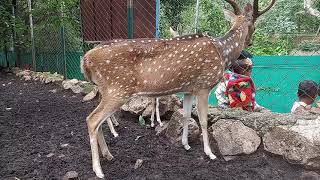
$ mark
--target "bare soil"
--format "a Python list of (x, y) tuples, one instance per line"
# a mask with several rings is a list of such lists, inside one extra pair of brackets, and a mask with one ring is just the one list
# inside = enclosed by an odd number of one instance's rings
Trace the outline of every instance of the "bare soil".
[[(82, 95), (73, 95), (70, 91), (64, 90), (57, 85), (44, 85), (34, 81), (26, 82), (20, 80), (13, 75), (1, 72), (0, 77), (0, 180), (15, 177), (22, 179), (61, 179), (69, 171), (75, 171), (79, 173), (80, 179), (87, 179), (95, 176), (91, 166), (91, 154), (85, 119), (97, 104), (97, 100), (90, 102), (82, 102)], [(244, 155), (234, 160), (226, 162), (221, 157), (213, 161), (208, 159), (205, 155), (200, 141), (190, 143), (192, 150), (187, 152), (181, 147), (174, 146), (167, 141), (165, 137), (156, 135), (153, 129), (139, 126), (135, 116), (123, 112), (118, 115), (120, 126), (116, 128), (121, 137), (113, 138), (108, 129), (104, 126), (106, 140), (115, 159), (111, 161), (102, 160), (102, 167), (107, 179), (240, 179), (267, 179), (298, 179), (304, 170), (301, 166), (290, 164), (280, 157), (266, 153), (260, 148), (256, 153), (249, 155)], [(135, 170), (134, 165), (137, 159), (142, 159), (143, 163), (141, 167)], [(50, 92), (54, 89), (58, 92)], [(134, 140), (139, 136), (141, 136), (138, 140)]]

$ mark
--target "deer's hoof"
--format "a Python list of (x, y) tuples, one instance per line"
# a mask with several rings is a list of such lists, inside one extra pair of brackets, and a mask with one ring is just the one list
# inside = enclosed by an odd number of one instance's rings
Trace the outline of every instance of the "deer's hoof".
[(114, 138), (116, 138), (120, 135), (117, 133), (115, 133), (113, 134)]
[(211, 160), (217, 159), (216, 158), (216, 156), (212, 153), (208, 153), (210, 154), (207, 154)]
[(100, 169), (94, 168), (93, 170), (98, 178), (102, 178), (101, 179), (105, 177), (101, 169), (100, 167)]
[(187, 151), (191, 149), (191, 147), (187, 144), (188, 145), (184, 145), (185, 150), (187, 150)]

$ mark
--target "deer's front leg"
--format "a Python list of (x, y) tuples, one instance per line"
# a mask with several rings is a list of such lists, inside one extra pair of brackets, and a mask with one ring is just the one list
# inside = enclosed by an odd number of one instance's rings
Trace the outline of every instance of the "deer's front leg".
[(162, 121), (161, 123), (159, 108), (159, 98), (156, 98), (156, 116), (157, 120), (160, 125), (161, 128), (163, 125)]
[(184, 94), (183, 105), (184, 114), (182, 115), (184, 116), (183, 121), (183, 130), (182, 139), (182, 143), (185, 149), (188, 150), (191, 148), (188, 143), (188, 125), (191, 117), (192, 105), (192, 95), (190, 94)]
[(151, 102), (152, 107), (152, 111), (150, 119), (151, 123), (151, 127), (154, 127), (154, 116), (156, 108), (155, 98), (152, 98), (152, 104)]
[(201, 126), (203, 139), (204, 146), (204, 150), (205, 154), (209, 156), (210, 159), (215, 159), (216, 157), (212, 152), (211, 148), (210, 148), (208, 136), (207, 125), (208, 106), (208, 96), (210, 91), (208, 90), (201, 90), (197, 95), (197, 106), (199, 121)]

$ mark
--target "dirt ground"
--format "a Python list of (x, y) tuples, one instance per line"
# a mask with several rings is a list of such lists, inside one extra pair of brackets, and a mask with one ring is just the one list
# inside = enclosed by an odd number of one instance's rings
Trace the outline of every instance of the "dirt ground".
[[(87, 179), (94, 176), (91, 165), (91, 154), (85, 119), (88, 114), (94, 109), (98, 102), (81, 102), (82, 96), (73, 94), (55, 85), (43, 85), (37, 82), (24, 82), (12, 75), (0, 72), (0, 179), (15, 177), (22, 179), (61, 179), (69, 171), (75, 171), (79, 173), (80, 179)], [(138, 125), (137, 118), (122, 112), (119, 120), (120, 126), (116, 128), (121, 137), (113, 138), (104, 124), (104, 132), (107, 143), (115, 159), (110, 162), (102, 159), (102, 167), (107, 179), (235, 179), (291, 179), (297, 179), (304, 170), (300, 166), (288, 164), (280, 157), (265, 153), (260, 149), (255, 154), (241, 156), (237, 159), (226, 162), (220, 157), (216, 160), (212, 161), (207, 158), (202, 149), (201, 141), (190, 143), (192, 150), (187, 152), (181, 147), (172, 146), (163, 136), (156, 136), (153, 129), (147, 129)], [(143, 163), (141, 167), (135, 170), (134, 165), (137, 159), (142, 159)], [(140, 139), (134, 140), (140, 135)]]

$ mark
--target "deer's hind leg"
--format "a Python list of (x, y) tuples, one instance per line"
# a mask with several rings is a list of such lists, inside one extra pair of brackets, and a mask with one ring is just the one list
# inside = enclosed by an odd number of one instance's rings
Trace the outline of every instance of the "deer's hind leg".
[(91, 150), (92, 154), (92, 162), (93, 170), (95, 173), (97, 177), (102, 178), (105, 176), (104, 175), (101, 168), (99, 156), (98, 143), (99, 143), (103, 155), (110, 159), (112, 159), (112, 155), (109, 151), (104, 139), (102, 129), (100, 129), (101, 124), (115, 112), (125, 101), (122, 99), (118, 99), (108, 96), (110, 97), (102, 97), (101, 101), (97, 108), (87, 117), (87, 123), (90, 141)]

